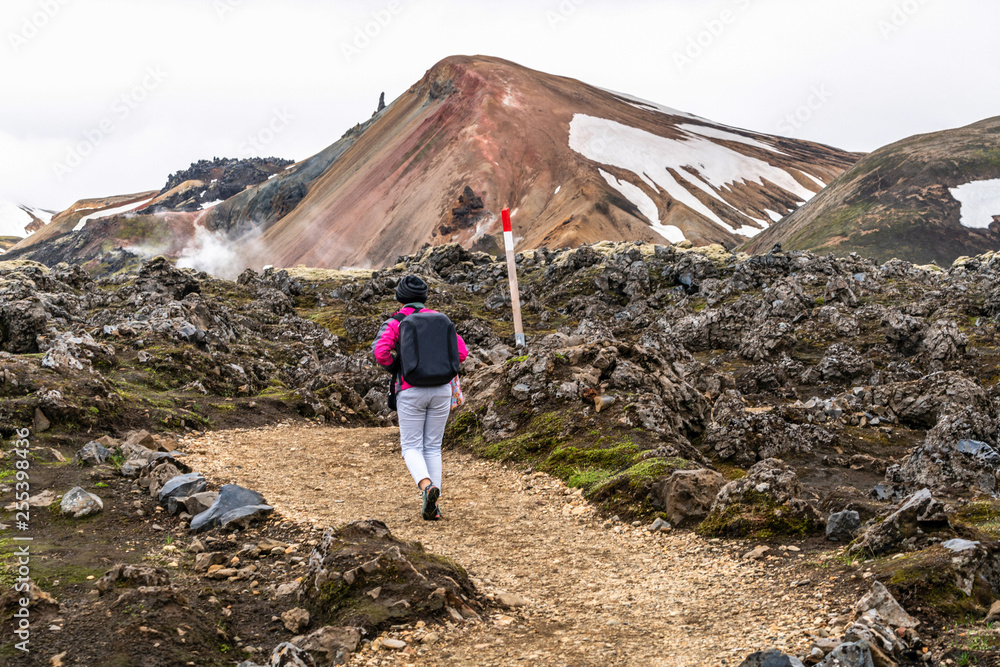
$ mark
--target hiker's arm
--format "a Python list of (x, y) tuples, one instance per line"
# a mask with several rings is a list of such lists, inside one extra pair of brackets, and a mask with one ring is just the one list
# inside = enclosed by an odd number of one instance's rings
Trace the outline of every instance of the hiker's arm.
[(459, 356), (460, 362), (464, 362), (467, 357), (469, 353), (466, 345), (464, 341), (460, 335), (456, 334), (458, 346)]
[(394, 359), (391, 353), (395, 348), (398, 341), (398, 322), (394, 320), (388, 320), (383, 326), (373, 346), (373, 354), (376, 361), (383, 366), (388, 367), (393, 365)]

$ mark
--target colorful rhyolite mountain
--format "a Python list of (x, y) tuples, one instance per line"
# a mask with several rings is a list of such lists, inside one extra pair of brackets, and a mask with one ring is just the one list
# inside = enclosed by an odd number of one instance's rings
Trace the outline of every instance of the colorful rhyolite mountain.
[[(797, 208), (861, 156), (821, 145), (744, 131), (567, 78), (545, 74), (497, 58), (453, 56), (440, 62), (387, 108), (322, 153), (215, 207), (205, 220), (208, 226), (239, 236), (259, 227), (264, 232), (254, 245), (264, 253), (253, 264), (380, 267), (427, 244), (453, 242), (490, 248), (500, 229), (500, 209), (510, 207), (519, 247), (561, 247), (602, 240), (689, 241), (735, 246)], [(458, 200), (468, 186), (483, 205), (471, 210)], [(288, 194), (301, 195), (301, 200), (286, 213), (275, 210)]]
[(498, 245), (501, 208), (510, 207), (518, 248), (570, 246), (604, 240), (740, 244), (798, 208), (862, 156), (823, 145), (740, 130), (568, 78), (541, 73), (497, 58), (454, 56), (441, 61), (396, 100), (317, 155), (281, 170), (220, 202), (191, 196), (208, 186), (203, 178), (168, 184), (172, 190), (121, 197), (116, 203), (133, 207), (124, 215), (106, 217), (78, 228), (82, 215), (60, 214), (44, 229), (12, 250), (43, 261), (91, 260), (110, 247), (140, 247), (143, 251), (217, 259), (220, 252), (229, 253), (225, 271), (233, 273), (247, 266), (381, 267), (424, 246), (451, 242), (492, 251)]

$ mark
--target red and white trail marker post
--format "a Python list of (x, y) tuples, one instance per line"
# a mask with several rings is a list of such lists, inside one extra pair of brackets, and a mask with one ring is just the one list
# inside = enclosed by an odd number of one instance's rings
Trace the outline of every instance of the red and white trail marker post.
[(514, 255), (514, 244), (509, 207), (502, 209), (502, 222), (508, 272), (511, 302), (515, 333), (515, 346), (520, 347), (525, 347), (525, 337), (523, 332), (518, 285)]

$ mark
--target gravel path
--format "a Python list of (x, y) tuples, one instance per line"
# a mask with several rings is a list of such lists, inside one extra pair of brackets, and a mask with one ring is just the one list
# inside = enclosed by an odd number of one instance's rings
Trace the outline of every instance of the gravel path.
[[(527, 599), (527, 605), (484, 617), (484, 622), (435, 628), (399, 628), (388, 634), (410, 642), (403, 652), (379, 650), (378, 643), (356, 655), (352, 664), (561, 665), (738, 665), (749, 652), (763, 648), (779, 648), (801, 653), (807, 646), (809, 631), (824, 631), (851, 603), (802, 553), (775, 547), (773, 556), (757, 561), (740, 558), (750, 546), (706, 540), (687, 532), (651, 535), (644, 529), (607, 521), (562, 482), (541, 474), (530, 475), (453, 451), (445, 451), (441, 522), (431, 523), (419, 519), (419, 497), (399, 454), (397, 429), (342, 429), (285, 423), (263, 429), (219, 431), (185, 439), (183, 449), (191, 454), (191, 465), (217, 483), (234, 482), (260, 491), (285, 519), (321, 526), (377, 517), (400, 538), (421, 541), (428, 549), (461, 562), (485, 594), (513, 593)], [(435, 643), (419, 640), (432, 630), (440, 637)]]

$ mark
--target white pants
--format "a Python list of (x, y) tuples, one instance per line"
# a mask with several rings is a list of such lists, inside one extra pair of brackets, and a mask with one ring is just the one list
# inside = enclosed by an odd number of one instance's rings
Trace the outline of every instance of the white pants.
[(410, 387), (397, 394), (397, 408), (402, 454), (408, 469), (417, 485), (422, 479), (430, 479), (432, 484), (440, 488), (441, 484), (442, 463), (441, 450), (444, 431), (450, 413), (451, 399), (451, 386), (448, 384), (436, 387)]

